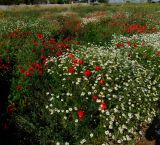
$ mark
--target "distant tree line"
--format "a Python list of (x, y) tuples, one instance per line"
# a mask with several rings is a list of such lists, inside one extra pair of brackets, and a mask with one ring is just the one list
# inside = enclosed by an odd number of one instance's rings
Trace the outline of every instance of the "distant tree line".
[[(15, 5), (24, 4), (40, 4), (45, 3), (58, 4), (71, 3), (71, 1), (88, 2), (86, 1), (90, 2), (94, 2), (97, 1), (101, 3), (108, 3), (109, 0), (0, 0), (0, 5), (6, 5), (17, 4)], [(151, 0), (147, 0), (149, 3), (153, 1)]]
[(24, 4), (28, 4), (26, 5), (31, 4), (40, 4), (45, 3), (58, 4), (71, 3), (71, 1), (85, 2), (89, 2), (87, 1), (92, 2), (96, 1), (101, 2), (105, 2), (105, 3), (109, 0), (0, 0), (0, 5), (8, 5), (17, 4), (15, 5)]
[(28, 4), (26, 5), (33, 4), (41, 4), (43, 3), (48, 4), (46, 3), (54, 4), (58, 4), (71, 3), (71, 1), (76, 1), (74, 0), (0, 0), (0, 5), (12, 5), (13, 4), (17, 5), (22, 4)]
[[(31, 4), (40, 4), (44, 3), (57, 4), (71, 3), (71, 1), (76, 1), (87, 2), (87, 0), (0, 0), (0, 5), (8, 5), (17, 4), (15, 5), (24, 4), (28, 4), (26, 5)], [(99, 0), (99, 2), (104, 1), (106, 0)], [(94, 0), (89, 0), (92, 1), (96, 1)]]
[(6, 5), (17, 4), (33, 4), (46, 3), (49, 1), (47, 0), (0, 0), (0, 4)]

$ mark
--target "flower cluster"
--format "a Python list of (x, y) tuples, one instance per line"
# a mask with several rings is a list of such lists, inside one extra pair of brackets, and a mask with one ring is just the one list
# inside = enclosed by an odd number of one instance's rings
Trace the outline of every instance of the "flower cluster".
[(83, 18), (82, 19), (81, 25), (83, 26), (88, 24), (89, 23), (98, 22), (103, 18), (107, 17), (108, 16), (107, 13), (103, 12), (95, 12), (97, 13), (93, 13)]
[[(48, 72), (52, 77), (54, 81), (53, 88), (45, 94), (50, 97), (48, 104), (46, 105), (46, 109), (53, 115), (58, 113), (62, 118), (65, 129), (67, 126), (72, 128), (71, 132), (79, 131), (79, 143), (83, 144), (92, 139), (89, 135), (94, 133), (95, 138), (98, 132), (94, 130), (101, 130), (101, 134), (104, 134), (105, 140), (106, 142), (111, 141), (115, 143), (123, 143), (132, 140), (136, 135), (141, 134), (140, 128), (144, 122), (149, 123), (156, 114), (156, 102), (158, 101), (159, 89), (159, 77), (154, 75), (153, 71), (146, 68), (137, 60), (129, 58), (129, 52), (115, 46), (110, 46), (109, 48), (92, 45), (89, 47), (82, 46), (74, 51), (61, 56), (57, 59), (56, 57), (49, 57), (46, 62), (48, 66)], [(85, 137), (80, 133), (83, 129), (79, 130), (82, 124), (88, 131)]]
[[(53, 27), (50, 22), (42, 19), (32, 19), (32, 20), (26, 17), (23, 18), (25, 19), (19, 19), (17, 20), (16, 18), (10, 17), (12, 18), (6, 19), (2, 18), (0, 21), (0, 30), (1, 34), (5, 34), (7, 37), (12, 38), (18, 38), (16, 37), (17, 35), (19, 39), (22, 35), (24, 37), (26, 36), (30, 36), (31, 34), (40, 32), (46, 35), (48, 35), (52, 32), (49, 31), (53, 30), (53, 31), (55, 30), (57, 26)], [(33, 32), (19, 32), (19, 30), (25, 31), (28, 30)], [(16, 30), (18, 31), (15, 31)]]
[(0, 70), (2, 71), (6, 71), (10, 69), (12, 64), (10, 61), (6, 62), (3, 62), (5, 61), (0, 58)]
[(137, 32), (137, 33), (141, 33), (146, 31), (147, 27), (142, 25), (133, 24), (129, 26), (127, 30), (128, 33)]
[[(125, 46), (127, 47), (128, 45), (128, 47), (132, 45), (132, 46), (136, 44), (140, 46), (143, 44), (144, 45), (145, 43), (145, 45), (153, 48), (154, 50), (159, 51), (160, 49), (160, 32), (156, 32), (158, 33), (150, 33), (152, 34), (148, 33), (140, 34), (135, 34), (129, 37), (121, 35), (119, 36), (113, 35), (112, 43), (114, 44), (118, 44), (124, 47)], [(123, 44), (125, 43), (126, 45)]]
[[(57, 58), (61, 56), (64, 53), (71, 50), (71, 41), (74, 45), (74, 41), (68, 37), (63, 40), (58, 42), (55, 38), (52, 38), (46, 39), (44, 34), (40, 33), (38, 33), (37, 35), (36, 33), (36, 37), (33, 41), (32, 39), (32, 45), (28, 51), (29, 56), (30, 56), (28, 60), (27, 56), (23, 56), (27, 58), (27, 61), (25, 63), (21, 62), (20, 62), (14, 67), (16, 72), (15, 77), (19, 79), (16, 79), (16, 80), (12, 82), (12, 93), (9, 98), (15, 102), (16, 102), (16, 105), (22, 105), (19, 103), (26, 103), (24, 98), (32, 93), (32, 86), (34, 81), (40, 79), (45, 79), (45, 70), (47, 67), (47, 65), (45, 65), (46, 61), (46, 58), (49, 56), (54, 56)], [(1, 65), (1, 60), (0, 63)], [(9, 61), (8, 64), (10, 63)]]

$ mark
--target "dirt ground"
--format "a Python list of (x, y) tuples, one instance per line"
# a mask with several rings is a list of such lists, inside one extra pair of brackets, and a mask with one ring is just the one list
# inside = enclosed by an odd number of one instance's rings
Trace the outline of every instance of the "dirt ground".
[(137, 139), (137, 144), (135, 145), (155, 145), (156, 143), (156, 141), (155, 140), (151, 141), (148, 140), (144, 137), (142, 138), (138, 140)]
[(136, 145), (156, 145), (156, 140), (155, 139), (150, 141), (151, 140), (148, 140), (145, 136), (147, 130), (149, 126), (146, 126), (142, 128), (142, 137), (138, 138), (136, 142)]

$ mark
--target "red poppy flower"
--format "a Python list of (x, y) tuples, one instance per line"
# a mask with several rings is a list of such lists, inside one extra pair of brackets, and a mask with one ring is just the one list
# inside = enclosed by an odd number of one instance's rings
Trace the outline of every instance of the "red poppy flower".
[(32, 48), (32, 52), (35, 52), (34, 48), (33, 50)]
[(107, 104), (103, 101), (100, 106), (101, 108), (101, 110), (105, 110), (107, 108)]
[(142, 42), (141, 45), (144, 45), (145, 43), (146, 42)]
[(92, 74), (93, 73), (89, 70), (86, 70), (84, 73), (84, 74), (86, 77), (90, 77)]
[(77, 115), (79, 119), (83, 119), (85, 115), (85, 112), (83, 110), (79, 110), (77, 113)]
[(80, 44), (80, 42), (78, 41), (76, 41), (76, 44)]
[(68, 73), (74, 73), (75, 71), (75, 69), (73, 68), (68, 68)]
[(50, 42), (48, 42), (52, 44), (56, 42), (57, 41), (53, 38), (50, 38)]
[(44, 34), (39, 34), (41, 33), (37, 34), (37, 37), (40, 39), (44, 38)]
[(85, 62), (81, 59), (79, 59), (78, 61), (78, 65), (79, 64), (83, 65), (84, 63)]
[(22, 69), (19, 70), (20, 73), (24, 73), (26, 71)]
[(123, 47), (124, 47), (124, 43), (120, 43), (120, 46)]
[(42, 70), (43, 68), (41, 64), (37, 63), (36, 66), (37, 71), (38, 70)]
[(42, 71), (38, 71), (39, 75), (43, 76), (44, 74), (44, 72)]
[(128, 46), (131, 46), (132, 43), (129, 41), (127, 42)]
[(57, 57), (61, 56), (62, 54), (61, 50), (60, 52), (59, 50), (56, 54)]
[(46, 49), (50, 48), (47, 44), (46, 46)]
[(133, 31), (136, 31), (138, 29), (138, 25), (134, 24), (133, 24), (131, 25), (130, 25), (127, 31), (129, 33)]
[(139, 45), (135, 43), (134, 46), (135, 47), (137, 47)]
[(70, 58), (74, 58), (74, 54), (69, 54), (68, 57)]
[(62, 41), (69, 41), (69, 37), (67, 37)]
[(43, 56), (42, 54), (41, 59), (45, 59), (46, 58), (44, 54)]
[(37, 46), (37, 42), (35, 40), (33, 42), (35, 48)]
[(116, 46), (119, 47), (124, 47), (124, 43), (117, 43)]
[(43, 53), (44, 51), (44, 49), (41, 49), (40, 52)]
[(78, 67), (76, 66), (79, 64), (75, 63), (73, 65), (74, 67)]
[(26, 76), (29, 77), (33, 74), (32, 73), (28, 71), (27, 73), (26, 71)]
[(157, 55), (160, 56), (160, 51), (158, 51), (154, 53)]
[(101, 70), (102, 69), (101, 66), (96, 66), (95, 69), (97, 71)]
[(72, 59), (72, 63), (77, 63), (77, 59)]
[(100, 85), (104, 85), (105, 83), (105, 79), (100, 79), (99, 82)]
[(45, 42), (42, 38), (40, 41), (43, 46), (45, 43)]
[(33, 65), (32, 67), (31, 65), (28, 69), (28, 71), (33, 71), (34, 69)]
[(98, 96), (92, 96), (92, 99), (96, 101), (98, 98)]

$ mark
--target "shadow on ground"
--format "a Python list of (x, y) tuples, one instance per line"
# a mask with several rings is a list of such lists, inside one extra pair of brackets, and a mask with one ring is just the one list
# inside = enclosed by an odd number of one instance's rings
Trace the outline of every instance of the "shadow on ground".
[(149, 127), (146, 131), (146, 132), (145, 136), (147, 140), (152, 141), (152, 140), (156, 140), (155, 145), (160, 145), (160, 116), (158, 116), (154, 118), (152, 122), (149, 126)]

